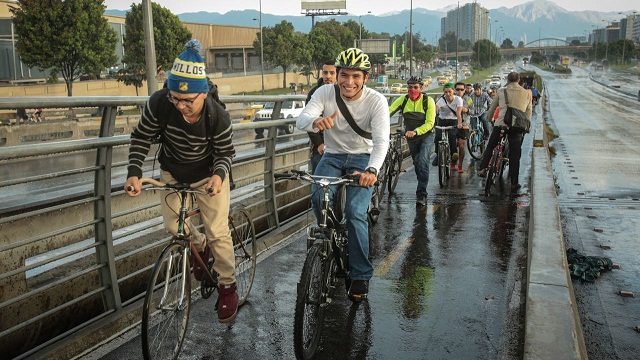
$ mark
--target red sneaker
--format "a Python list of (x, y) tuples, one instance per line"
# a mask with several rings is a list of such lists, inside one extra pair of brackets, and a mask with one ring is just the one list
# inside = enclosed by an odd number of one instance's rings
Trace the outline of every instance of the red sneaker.
[[(204, 273), (204, 269), (201, 268), (198, 263), (194, 260), (193, 271), (194, 278), (198, 281), (201, 281)], [(205, 249), (202, 251), (198, 253), (205, 264), (206, 265), (208, 264), (210, 256), (210, 250), (208, 245), (205, 245)]]
[(219, 295), (217, 305), (217, 311), (219, 322), (224, 323), (230, 322), (234, 320), (237, 314), (238, 302), (239, 298), (237, 292), (236, 284), (234, 283), (230, 285), (220, 285), (218, 289)]

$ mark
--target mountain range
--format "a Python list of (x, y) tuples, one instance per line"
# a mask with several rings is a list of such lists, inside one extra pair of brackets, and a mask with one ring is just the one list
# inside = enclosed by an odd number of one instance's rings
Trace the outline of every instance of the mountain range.
[[(528, 43), (543, 38), (555, 38), (564, 39), (571, 36), (588, 36), (594, 28), (602, 28), (612, 21), (620, 19), (633, 11), (622, 12), (616, 11), (605, 12), (589, 11), (569, 11), (548, 0), (535, 0), (511, 8), (503, 7), (489, 10), (492, 23), (491, 34), (492, 40), (510, 38), (516, 46), (520, 40)], [(222, 14), (215, 12), (199, 12), (175, 14), (184, 22), (258, 27), (259, 12), (255, 10), (244, 10), (240, 11), (232, 11)], [(413, 9), (413, 32), (420, 35), (425, 43), (434, 44), (441, 35), (440, 30), (441, 18), (446, 16), (447, 11), (455, 9), (456, 4), (437, 10), (418, 8)], [(364, 15), (360, 18), (364, 29), (378, 33), (403, 34), (409, 25), (410, 9), (378, 15)], [(296, 30), (306, 33), (311, 30), (311, 18), (303, 15), (297, 16), (285, 16), (263, 13), (262, 18), (263, 26), (271, 27), (285, 19), (292, 24)], [(350, 20), (359, 21), (359, 17), (352, 15), (341, 15), (339, 16), (315, 16), (316, 22), (334, 18), (342, 23)], [(119, 16), (125, 16), (127, 11), (107, 9), (104, 14)]]

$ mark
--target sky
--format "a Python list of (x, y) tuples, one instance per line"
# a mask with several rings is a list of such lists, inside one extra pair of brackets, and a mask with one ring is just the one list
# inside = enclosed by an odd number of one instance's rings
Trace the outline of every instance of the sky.
[[(261, 2), (263, 13), (279, 15), (301, 15), (301, 0), (238, 0), (234, 1), (206, 0), (179, 1), (173, 0), (153, 0), (157, 3), (177, 14), (202, 11), (224, 13), (233, 10), (240, 10), (251, 9), (258, 10)], [(369, 11), (374, 15), (409, 9), (413, 2), (413, 8), (425, 8), (431, 10), (438, 10), (457, 3), (453, 0), (436, 1), (428, 0), (347, 0), (347, 13), (358, 15), (365, 15)], [(571, 11), (591, 10), (605, 12), (617, 11), (640, 10), (639, 0), (616, 0), (612, 2), (600, 0), (554, 0), (553, 2), (565, 9)], [(484, 0), (477, 2), (487, 9), (495, 9), (503, 6), (509, 8), (528, 2), (528, 0)], [(142, 0), (105, 0), (105, 5), (110, 9), (124, 10), (129, 9), (132, 3), (140, 3)], [(461, 0), (461, 6), (472, 1)]]

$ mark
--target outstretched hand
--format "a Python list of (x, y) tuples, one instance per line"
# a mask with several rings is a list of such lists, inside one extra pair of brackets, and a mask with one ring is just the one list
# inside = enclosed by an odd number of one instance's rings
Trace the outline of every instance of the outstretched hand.
[(332, 128), (334, 124), (334, 122), (338, 115), (338, 110), (336, 110), (332, 115), (314, 120), (313, 125), (313, 127), (318, 129), (322, 131), (322, 130), (326, 130)]

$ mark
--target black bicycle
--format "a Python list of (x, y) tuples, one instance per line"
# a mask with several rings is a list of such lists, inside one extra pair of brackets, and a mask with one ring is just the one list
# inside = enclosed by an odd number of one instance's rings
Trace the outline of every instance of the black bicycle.
[(381, 202), (386, 190), (388, 173), (387, 175), (388, 168), (386, 162), (384, 162), (378, 174), (377, 178), (377, 182), (375, 183), (371, 199), (367, 213), (369, 226), (370, 227), (376, 224), (379, 218), (380, 213), (379, 204)]
[[(345, 289), (349, 287), (348, 241), (346, 223), (344, 216), (344, 200), (347, 186), (358, 186), (359, 176), (347, 175), (340, 177), (314, 176), (301, 171), (292, 170), (292, 173), (273, 174), (275, 179), (301, 180), (319, 186), (324, 195), (321, 204), (321, 215), (318, 226), (308, 228), (308, 242), (312, 244), (308, 249), (300, 280), (297, 287), (297, 296), (295, 305), (294, 326), (294, 350), (297, 359), (313, 359), (316, 354), (322, 332), (324, 320), (324, 312), (327, 306), (331, 301), (339, 278), (345, 278)], [(329, 205), (333, 187), (338, 187), (334, 194), (333, 207)]]
[(387, 186), (390, 193), (394, 193), (396, 187), (399, 179), (399, 176), (402, 171), (403, 154), (402, 149), (403, 143), (403, 139), (405, 139), (405, 131), (401, 128), (397, 128), (395, 133), (390, 136), (389, 148), (385, 162), (388, 168), (387, 177)]
[(449, 130), (457, 127), (453, 126), (435, 126), (435, 128), (441, 130), (441, 139), (438, 141), (437, 146), (438, 166), (439, 172), (439, 183), (441, 188), (448, 184), (450, 177), (450, 172), (451, 156), (449, 144)]
[[(200, 208), (190, 208), (188, 203), (195, 204), (195, 193), (204, 194), (199, 188), (207, 183), (208, 179), (192, 184), (165, 184), (150, 178), (140, 178), (141, 183), (154, 185), (144, 190), (166, 190), (174, 192), (180, 196), (180, 205), (178, 212), (178, 228), (177, 233), (161, 252), (151, 272), (142, 310), (142, 347), (144, 359), (177, 359), (186, 335), (191, 303), (191, 257), (203, 270), (203, 278), (200, 285), (200, 291), (203, 298), (209, 298), (218, 285), (217, 275), (213, 268), (213, 259), (202, 259), (187, 234), (187, 219), (200, 213)], [(230, 212), (228, 218), (235, 257), (235, 265), (236, 285), (239, 298), (238, 306), (244, 305), (253, 284), (255, 274), (257, 250), (256, 236), (253, 222), (249, 214), (243, 207), (233, 207)]]
[(505, 168), (509, 165), (508, 152), (508, 128), (504, 126), (500, 126), (500, 139), (496, 147), (493, 149), (491, 158), (489, 162), (487, 176), (485, 186), (485, 196), (489, 196), (492, 187), (495, 183), (496, 179), (499, 179), (501, 190), (504, 185), (504, 180), (503, 176)]

